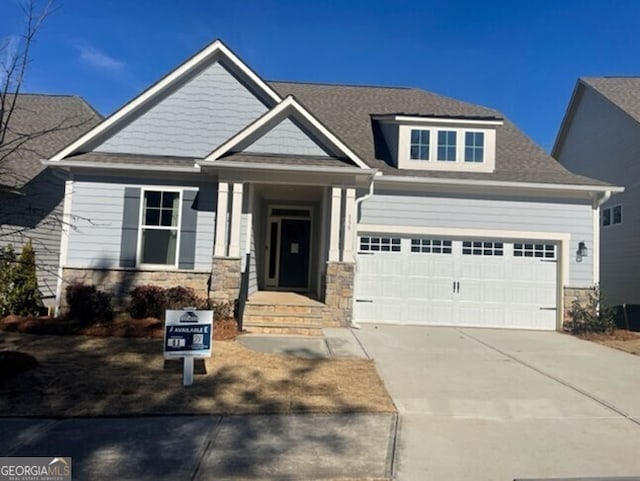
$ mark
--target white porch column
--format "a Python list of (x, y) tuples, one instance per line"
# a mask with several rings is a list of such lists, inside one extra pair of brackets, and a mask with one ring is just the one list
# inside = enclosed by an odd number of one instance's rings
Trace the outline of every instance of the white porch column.
[(233, 183), (232, 200), (232, 205), (230, 229), (230, 234), (229, 257), (240, 257), (240, 239), (242, 215), (243, 185), (242, 183)]
[(227, 245), (226, 240), (227, 234), (226, 230), (227, 226), (228, 202), (228, 191), (229, 186), (227, 182), (218, 182), (218, 198), (216, 214), (216, 223), (214, 247), (214, 256), (227, 256)]
[(332, 187), (332, 194), (330, 218), (330, 234), (329, 257), (329, 261), (334, 262), (338, 262), (340, 259), (340, 248), (339, 244), (340, 232), (340, 221), (342, 193), (342, 188), (338, 187)]
[(351, 262), (353, 259), (353, 234), (355, 219), (355, 188), (347, 188), (346, 191), (344, 226), (343, 230), (344, 234), (343, 248), (342, 253), (342, 262)]

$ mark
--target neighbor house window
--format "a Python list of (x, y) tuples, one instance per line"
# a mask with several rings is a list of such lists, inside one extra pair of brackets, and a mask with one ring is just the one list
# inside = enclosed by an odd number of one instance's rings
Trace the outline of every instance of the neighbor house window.
[(419, 130), (415, 129), (411, 131), (410, 159), (415, 160), (429, 160), (430, 140), (430, 130)]
[(622, 224), (623, 220), (623, 212), (622, 205), (618, 205), (611, 207), (603, 208), (601, 212), (601, 221), (603, 227), (607, 227), (613, 225), (618, 225)]
[(141, 222), (141, 239), (140, 258), (142, 264), (167, 265), (175, 265), (179, 229), (180, 193), (168, 191), (149, 191), (144, 192), (142, 217)]
[(465, 149), (464, 162), (484, 162), (484, 132), (465, 132)]
[(618, 224), (622, 224), (622, 205), (617, 205), (612, 208), (612, 220), (614, 225)]
[(450, 131), (442, 130), (438, 132), (438, 138), (437, 159), (440, 161), (451, 161), (455, 163), (456, 159), (457, 131)]

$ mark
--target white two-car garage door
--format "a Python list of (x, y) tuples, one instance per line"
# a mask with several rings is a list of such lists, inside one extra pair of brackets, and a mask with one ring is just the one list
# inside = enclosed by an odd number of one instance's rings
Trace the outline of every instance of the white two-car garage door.
[(358, 322), (387, 322), (412, 324), (534, 329), (554, 330), (556, 326), (558, 245), (552, 242), (528, 241), (504, 242), (500, 240), (431, 238), (381, 235), (361, 235), (359, 239), (358, 261), (355, 282), (354, 319)]

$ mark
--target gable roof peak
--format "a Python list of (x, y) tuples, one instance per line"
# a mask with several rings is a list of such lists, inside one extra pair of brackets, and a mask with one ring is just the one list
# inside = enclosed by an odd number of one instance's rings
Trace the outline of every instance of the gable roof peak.
[(58, 161), (81, 150), (92, 142), (111, 132), (149, 104), (162, 97), (164, 93), (197, 70), (210, 63), (221, 62), (228, 68), (251, 84), (263, 96), (265, 101), (274, 105), (281, 101), (280, 95), (265, 82), (219, 39), (216, 39), (181, 64), (115, 112), (79, 139), (54, 155), (50, 160)]

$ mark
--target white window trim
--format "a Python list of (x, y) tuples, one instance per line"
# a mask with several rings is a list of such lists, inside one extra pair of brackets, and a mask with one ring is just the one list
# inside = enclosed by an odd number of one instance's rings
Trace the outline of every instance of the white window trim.
[[(398, 168), (417, 170), (452, 171), (483, 172), (491, 172), (495, 171), (496, 131), (494, 127), (468, 125), (463, 127), (457, 124), (453, 125), (443, 125), (399, 125), (398, 142)], [(411, 135), (411, 130), (430, 130), (429, 160), (410, 159)], [(484, 143), (483, 162), (468, 162), (464, 160), (465, 150), (465, 137), (468, 132), (484, 133)], [(438, 160), (438, 135), (439, 131), (449, 131), (456, 132), (456, 161)]]
[[(174, 188), (162, 186), (147, 187), (141, 188), (140, 205), (138, 225), (137, 247), (136, 266), (141, 268), (150, 269), (178, 269), (181, 237), (182, 207), (183, 189), (179, 188)], [(169, 192), (178, 192), (178, 217), (175, 229), (177, 233), (176, 238), (175, 264), (151, 264), (142, 262), (142, 233), (143, 229), (160, 230), (168, 230), (167, 226), (146, 226), (143, 224), (144, 214), (144, 200), (146, 192), (152, 191)], [(174, 227), (169, 228), (174, 229)]]

